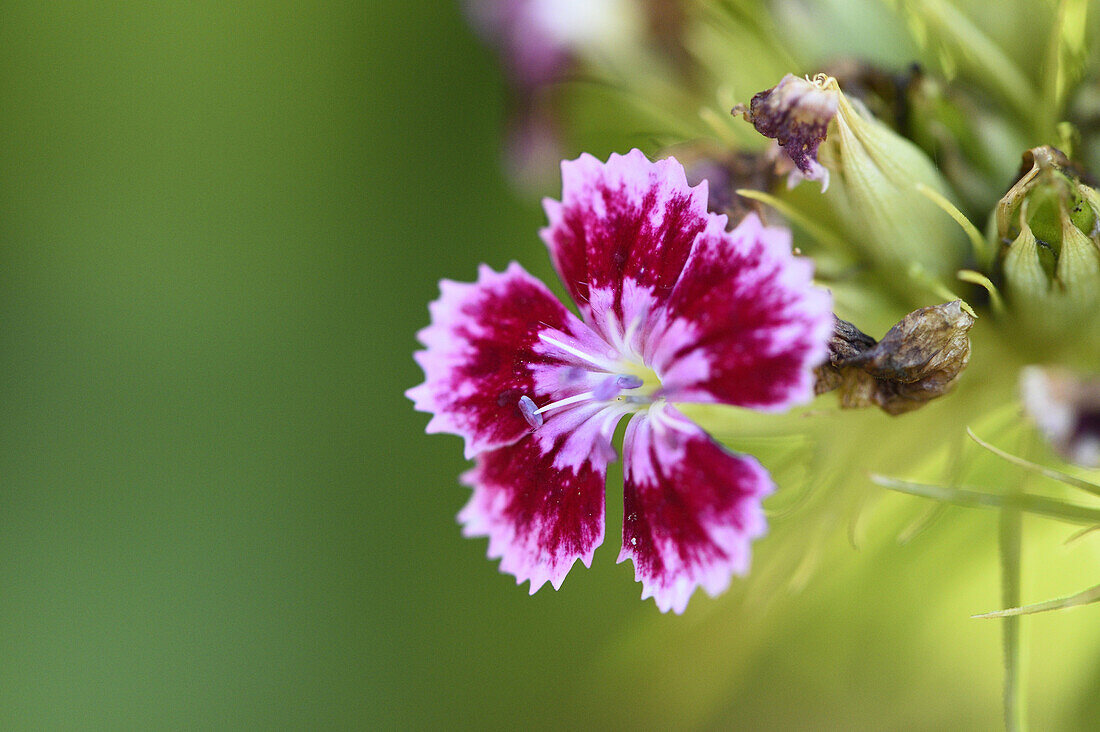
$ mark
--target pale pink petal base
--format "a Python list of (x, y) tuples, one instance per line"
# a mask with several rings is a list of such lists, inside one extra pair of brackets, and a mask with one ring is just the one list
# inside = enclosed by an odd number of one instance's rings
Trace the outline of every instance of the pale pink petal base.
[(625, 479), (623, 543), (618, 561), (633, 560), (636, 578), (643, 584), (642, 599), (653, 597), (660, 611), (682, 613), (696, 587), (701, 587), (713, 597), (728, 589), (733, 574), (743, 575), (749, 570), (752, 541), (765, 533), (767, 527), (760, 501), (775, 489), (768, 473), (754, 458), (729, 453), (698, 427), (669, 405), (636, 416), (628, 426), (624, 446)]

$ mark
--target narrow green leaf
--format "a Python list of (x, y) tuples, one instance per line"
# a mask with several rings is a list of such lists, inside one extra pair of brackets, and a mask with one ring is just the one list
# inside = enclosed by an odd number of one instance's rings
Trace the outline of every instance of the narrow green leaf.
[(988, 292), (994, 313), (998, 315), (1003, 315), (1006, 311), (1006, 307), (1003, 299), (999, 291), (989, 278), (982, 274), (972, 270), (961, 270), (957, 272), (957, 278), (962, 281), (981, 286)]
[(738, 189), (734, 192), (740, 196), (765, 203), (773, 208), (816, 240), (824, 247), (836, 251), (845, 251), (849, 249), (848, 245), (838, 236), (800, 212), (783, 200), (764, 192), (748, 189)]
[(903, 546), (908, 544), (914, 539), (933, 525), (943, 514), (947, 509), (947, 503), (937, 502), (930, 505), (927, 510), (900, 532), (897, 538), (898, 544)]
[(1072, 534), (1064, 541), (1064, 545), (1069, 545), (1100, 529), (1100, 525), (1096, 525), (1094, 526), (1086, 527), (1077, 531)]
[(975, 615), (971, 617), (980, 619), (1008, 617), (1031, 614), (1090, 604), (1100, 601), (1100, 584), (1074, 595), (1029, 605)]
[(951, 217), (962, 228), (969, 238), (976, 258), (984, 263), (987, 257), (987, 245), (984, 237), (969, 219), (942, 194), (921, 182), (917, 182), (915, 186), (916, 190), (935, 204)]
[(1015, 494), (996, 494), (968, 488), (951, 488), (944, 486), (905, 481), (872, 473), (871, 480), (882, 487), (911, 495), (919, 496), (966, 507), (996, 508), (1014, 507), (1024, 512), (1048, 517), (1071, 523), (1091, 525), (1100, 523), (1100, 509), (1077, 505), (1050, 498), (1023, 493)]
[(1100, 496), (1100, 486), (1091, 482), (1051, 468), (1047, 468), (1004, 451), (982, 440), (968, 427), (966, 431), (970, 438), (986, 450), (1009, 462), (1025, 469), (1043, 476), (1083, 490), (1093, 495)]

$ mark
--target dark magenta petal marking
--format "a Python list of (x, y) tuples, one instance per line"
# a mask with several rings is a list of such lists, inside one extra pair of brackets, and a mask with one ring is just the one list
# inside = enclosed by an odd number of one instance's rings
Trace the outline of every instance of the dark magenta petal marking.
[(775, 488), (766, 470), (752, 457), (730, 454), (674, 408), (666, 406), (635, 416), (628, 426), (624, 446), (625, 479), (623, 541), (619, 561), (633, 560), (636, 579), (643, 584), (642, 599), (653, 597), (660, 611), (683, 612), (694, 589), (700, 586), (713, 597), (727, 589), (733, 574), (746, 574), (750, 565), (750, 542), (766, 533), (766, 524), (760, 501)]
[(770, 411), (809, 401), (813, 396), (813, 368), (826, 360), (828, 340), (832, 331), (831, 296), (812, 284), (812, 262), (792, 256), (789, 233), (784, 229), (764, 228), (755, 214), (749, 214), (733, 232), (726, 232), (716, 220), (698, 238), (683, 274), (654, 325), (646, 360), (661, 376), (663, 391), (669, 400), (685, 402), (717, 402)]
[(515, 575), (519, 584), (529, 579), (532, 594), (548, 581), (557, 590), (577, 558), (590, 567), (595, 548), (601, 544), (604, 536), (604, 491), (606, 463), (589, 461), (576, 468), (569, 466), (562, 469), (555, 467), (556, 450), (545, 453), (533, 435), (513, 445), (481, 454), (474, 469), (463, 475), (463, 482), (474, 489), (473, 496), (458, 516), (465, 536), (489, 536), (488, 557), (501, 558), (500, 571)]
[[(656, 293), (659, 302), (669, 293), (679, 277), (696, 236), (708, 222), (706, 184), (689, 188), (682, 166), (672, 158), (652, 163), (639, 150), (633, 150), (625, 156), (612, 154), (606, 164), (585, 153), (578, 160), (562, 162), (563, 190), (562, 201), (543, 201), (550, 223), (541, 233), (560, 277), (585, 319), (606, 334), (603, 327), (608, 310), (623, 324), (622, 294), (625, 279)], [(609, 301), (594, 304), (591, 290), (609, 290)]]
[(467, 457), (514, 442), (531, 430), (530, 417), (519, 404), (523, 396), (542, 402), (559, 398), (559, 394), (547, 389), (537, 375), (551, 368), (573, 368), (568, 354), (552, 354), (538, 335), (550, 328), (591, 341), (595, 336), (554, 297), (544, 285), (514, 263), (502, 274), (482, 265), (476, 284), (442, 281), (440, 298), (429, 306), (433, 322), (417, 335), (427, 349), (414, 354), (425, 373), (426, 382), (406, 392), (419, 410), (434, 413), (426, 431), (454, 433), (465, 438)]

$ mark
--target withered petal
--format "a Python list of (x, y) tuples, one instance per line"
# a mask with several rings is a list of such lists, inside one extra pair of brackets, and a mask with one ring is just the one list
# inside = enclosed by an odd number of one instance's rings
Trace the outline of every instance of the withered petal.
[(821, 181), (824, 188), (828, 183), (828, 172), (817, 160), (818, 147), (826, 138), (828, 127), (838, 109), (838, 90), (789, 74), (774, 87), (753, 95), (747, 110), (742, 106), (734, 108), (733, 113), (739, 113), (762, 134), (777, 141), (804, 178)]

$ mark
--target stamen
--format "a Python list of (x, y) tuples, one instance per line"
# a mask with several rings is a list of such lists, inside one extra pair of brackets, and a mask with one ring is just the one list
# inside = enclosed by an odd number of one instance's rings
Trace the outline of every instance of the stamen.
[(614, 365), (609, 361), (591, 355), (558, 340), (542, 332), (538, 334), (539, 339), (568, 353), (578, 358), (594, 365), (603, 370), (610, 371), (614, 370)]
[(536, 414), (540, 414), (549, 410), (569, 405), (594, 398), (595, 394), (591, 391), (572, 396), (546, 405), (538, 409)]
[(601, 401), (606, 401), (616, 397), (623, 390), (635, 389), (640, 387), (645, 383), (642, 379), (634, 375), (626, 374), (619, 374), (617, 375), (609, 375), (599, 383), (593, 391), (594, 399)]
[(537, 429), (544, 424), (544, 419), (537, 408), (535, 402), (529, 397), (525, 395), (519, 398), (518, 407), (522, 415), (528, 423), (533, 429)]
[(617, 382), (619, 377), (614, 375), (610, 375), (601, 380), (593, 391), (594, 398), (599, 401), (606, 401), (611, 399), (617, 395), (621, 389)]
[[(527, 422), (534, 430), (544, 425), (543, 413), (559, 408), (590, 400), (601, 402), (609, 402), (622, 391), (639, 388), (644, 385), (644, 380), (636, 375), (628, 374), (610, 374), (598, 383), (594, 389), (555, 401), (539, 408), (531, 398), (525, 395), (519, 398), (518, 407)], [(631, 404), (650, 402), (647, 397), (620, 397), (620, 401)], [(615, 409), (622, 409), (621, 405)]]
[(622, 389), (633, 389), (643, 387), (644, 381), (640, 377), (633, 375), (620, 375), (616, 377), (615, 384)]
[(570, 366), (563, 370), (559, 376), (559, 382), (561, 386), (569, 386), (586, 378), (590, 372), (578, 366)]

